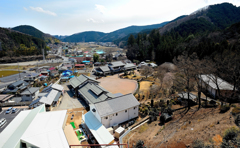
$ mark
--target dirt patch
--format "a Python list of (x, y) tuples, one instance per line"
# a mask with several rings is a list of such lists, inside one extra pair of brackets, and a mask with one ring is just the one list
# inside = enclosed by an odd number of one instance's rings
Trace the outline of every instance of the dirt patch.
[[(81, 124), (82, 120), (82, 114), (85, 114), (87, 111), (83, 108), (75, 108), (73, 109), (68, 109), (67, 112), (68, 117), (67, 118), (66, 125), (68, 125), (71, 123), (69, 122), (74, 122), (77, 129), (80, 124)], [(72, 117), (73, 115), (73, 119)]]
[(100, 81), (100, 85), (107, 90), (114, 94), (117, 93), (127, 94), (130, 93), (134, 93), (137, 87), (137, 82), (134, 80), (122, 79), (118, 78), (118, 74), (115, 75), (106, 77), (99, 79), (97, 80)]
[(152, 82), (146, 81), (141, 81), (140, 83), (140, 87), (139, 91), (149, 91), (152, 84)]
[[(155, 121), (148, 125), (148, 129), (139, 134), (140, 127), (134, 131), (134, 134), (129, 141), (130, 148), (134, 144), (140, 139), (144, 141), (146, 147), (152, 147), (186, 147), (186, 145), (191, 145), (192, 142), (197, 139), (203, 140), (204, 142), (208, 143), (212, 141), (217, 134), (222, 136), (225, 130), (235, 125), (233, 117), (230, 115), (231, 109), (225, 113), (219, 113), (219, 108), (202, 108), (198, 111), (197, 106), (193, 107), (187, 112), (184, 109), (174, 112), (173, 120), (165, 124), (163, 131), (161, 126), (158, 125), (159, 121), (159, 116), (157, 121)], [(158, 132), (160, 133), (157, 135)]]

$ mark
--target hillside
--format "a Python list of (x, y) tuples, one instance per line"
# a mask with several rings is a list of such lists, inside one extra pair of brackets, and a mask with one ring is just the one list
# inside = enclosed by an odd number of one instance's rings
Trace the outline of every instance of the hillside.
[[(140, 61), (145, 60), (152, 60), (160, 64), (167, 61), (170, 62), (177, 56), (182, 54), (185, 51), (189, 52), (189, 54), (196, 52), (201, 59), (207, 56), (213, 58), (217, 54), (221, 54), (226, 53), (230, 51), (236, 51), (239, 47), (239, 43), (235, 41), (237, 41), (239, 37), (239, 28), (240, 14), (240, 8), (236, 7), (231, 4), (227, 3), (222, 3), (224, 4), (213, 5), (203, 10), (198, 11), (189, 16), (183, 18), (176, 21), (171, 22), (163, 27), (159, 29), (151, 31), (147, 37), (139, 33), (137, 36), (130, 36), (128, 40), (131, 41), (130, 45), (128, 48), (127, 57), (131, 60), (135, 59)], [(234, 27), (236, 31), (232, 33)], [(231, 26), (234, 21), (235, 25)], [(175, 23), (177, 27), (173, 27)], [(220, 13), (221, 15), (215, 15)], [(224, 11), (224, 13), (221, 13), (220, 12)]]
[(37, 55), (42, 54), (42, 48), (43, 48), (47, 49), (46, 44), (43, 40), (29, 35), (14, 31), (9, 29), (1, 28), (0, 29), (0, 40), (2, 49), (0, 52), (0, 57), (2, 57), (6, 56), (12, 58), (10, 57), (20, 56), (24, 56)]
[(103, 37), (106, 34), (102, 32), (92, 31), (87, 31), (85, 32), (74, 34), (63, 39), (62, 41), (67, 42), (94, 42), (99, 41), (99, 39)]
[(39, 38), (43, 40), (47, 43), (59, 43), (60, 41), (54, 37), (48, 34), (46, 34), (39, 30), (31, 26), (25, 25), (20, 25), (22, 26), (18, 26), (11, 29), (17, 31), (18, 31), (22, 33), (30, 35), (34, 37)]
[(98, 32), (94, 31), (90, 31), (74, 34), (70, 36), (64, 37), (62, 38), (61, 35), (59, 39), (61, 39), (65, 42), (84, 42), (82, 41), (89, 42), (107, 42), (111, 42), (119, 38), (122, 38), (127, 36), (132, 33), (137, 33), (143, 30), (147, 30), (161, 27), (167, 24), (169, 22), (163, 22), (163, 23), (151, 25), (143, 26), (131, 26), (124, 28), (108, 33)]
[(192, 19), (201, 18), (201, 17), (205, 19), (211, 23), (218, 29), (223, 29), (231, 25), (232, 24), (240, 21), (240, 8), (233, 5), (229, 3), (223, 3), (221, 4), (211, 5), (207, 7), (200, 9), (187, 16), (176, 21), (173, 21), (169, 23), (163, 27), (159, 29), (159, 33), (162, 34), (174, 28), (179, 26), (179, 25)]

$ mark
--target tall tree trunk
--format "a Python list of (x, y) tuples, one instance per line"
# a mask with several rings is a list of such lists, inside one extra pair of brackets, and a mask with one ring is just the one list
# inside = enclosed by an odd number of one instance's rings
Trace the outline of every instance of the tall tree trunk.
[(198, 98), (199, 104), (198, 109), (200, 109), (201, 105), (201, 91), (198, 91)]

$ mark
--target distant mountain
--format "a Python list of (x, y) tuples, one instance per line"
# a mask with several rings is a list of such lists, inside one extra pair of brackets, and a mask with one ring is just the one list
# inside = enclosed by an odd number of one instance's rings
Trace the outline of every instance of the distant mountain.
[(59, 43), (60, 41), (54, 37), (48, 34), (46, 34), (39, 30), (31, 26), (27, 25), (22, 25), (12, 28), (12, 30), (18, 31), (22, 33), (30, 35), (34, 37), (39, 38), (43, 40), (47, 43)]
[[(185, 17), (171, 22), (164, 26), (159, 29), (159, 33), (162, 34), (174, 28), (179, 26), (181, 24), (190, 20), (198, 18), (203, 18), (207, 21), (214, 25), (216, 29), (223, 29), (231, 25), (232, 24), (240, 21), (240, 8), (233, 5), (234, 4), (227, 3), (223, 3), (221, 4), (211, 5), (198, 10), (189, 15)], [(187, 28), (184, 30), (187, 31)]]
[(131, 26), (124, 28), (108, 33), (98, 32), (94, 31), (90, 31), (74, 34), (70, 36), (66, 37), (62, 39), (61, 40), (65, 42), (84, 42), (82, 41), (88, 42), (92, 42), (90, 41), (97, 42), (111, 42), (119, 38), (122, 38), (127, 36), (132, 33), (138, 33), (143, 30), (145, 30), (157, 28), (161, 27), (167, 24), (169, 22), (163, 22), (163, 23), (151, 25), (143, 26)]
[(59, 35), (51, 35), (54, 37), (60, 40), (62, 40), (67, 37), (69, 36), (67, 35), (63, 35), (65, 36)]
[(38, 55), (42, 54), (42, 49), (48, 49), (50, 48), (46, 47), (46, 43), (41, 39), (33, 36), (9, 29), (3, 28), (0, 27), (0, 42), (1, 44), (0, 57), (5, 57), (3, 56), (10, 57), (29, 56), (34, 55)]
[(106, 35), (106, 34), (102, 32), (92, 31), (87, 31), (85, 32), (74, 34), (63, 39), (62, 41), (67, 42), (94, 42), (99, 41), (99, 39)]

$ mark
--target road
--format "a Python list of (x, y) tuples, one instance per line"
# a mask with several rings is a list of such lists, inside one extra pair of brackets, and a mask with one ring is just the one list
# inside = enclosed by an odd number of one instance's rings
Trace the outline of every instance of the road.
[(13, 108), (18, 108), (17, 112), (16, 113), (12, 113), (12, 112), (8, 114), (6, 114), (6, 111), (8, 108), (9, 107), (3, 108), (2, 112), (0, 112), (0, 119), (5, 118), (7, 122), (2, 126), (0, 128), (0, 133), (4, 130), (13, 119), (23, 110), (27, 109), (29, 107), (27, 106), (23, 107), (15, 107)]

